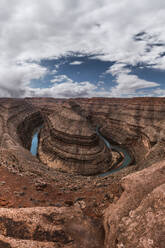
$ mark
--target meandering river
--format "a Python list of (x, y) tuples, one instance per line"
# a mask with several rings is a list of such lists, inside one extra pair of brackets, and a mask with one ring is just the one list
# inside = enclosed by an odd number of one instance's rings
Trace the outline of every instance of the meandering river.
[[(114, 145), (116, 146), (112, 146), (106, 138), (102, 136), (103, 135), (99, 132), (99, 128), (97, 125), (96, 131), (97, 135), (102, 139), (108, 148), (123, 154), (124, 157), (120, 167), (116, 168), (117, 169), (112, 169), (104, 173), (99, 174), (98, 176), (100, 177), (104, 177), (114, 173), (122, 169), (130, 164), (132, 160), (129, 154), (125, 149), (120, 147), (121, 146)], [(37, 155), (38, 147), (38, 136), (40, 131), (42, 127), (43, 126), (36, 128), (36, 131), (33, 136), (31, 146), (30, 152), (31, 150), (32, 155), (36, 156)]]
[(32, 154), (32, 155), (36, 156), (37, 155), (38, 147), (38, 136), (40, 131), (42, 127), (41, 125), (40, 127), (36, 128), (36, 131), (35, 131), (33, 136), (32, 139), (30, 151)]
[(123, 154), (123, 158), (124, 157), (120, 167), (112, 169), (104, 173), (99, 174), (98, 176), (100, 177), (104, 177), (114, 173), (122, 169), (127, 166), (131, 163), (132, 159), (128, 152), (123, 148), (119, 147), (121, 146), (114, 145), (116, 146), (110, 145), (110, 144), (108, 140), (104, 137), (102, 135), (99, 131), (99, 127), (97, 125), (96, 132), (98, 135), (104, 142), (108, 148)]

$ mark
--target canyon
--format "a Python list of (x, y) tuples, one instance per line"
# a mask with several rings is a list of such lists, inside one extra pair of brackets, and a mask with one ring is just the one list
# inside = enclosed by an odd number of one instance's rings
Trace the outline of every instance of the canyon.
[[(110, 98), (70, 99), (36, 98), (14, 99), (0, 98), (0, 171), (1, 175), (0, 184), (0, 247), (18, 248), (27, 247), (41, 247), (106, 248), (130, 248), (134, 247), (141, 248), (163, 248), (165, 243), (165, 125), (165, 98), (134, 98), (130, 99)], [(36, 157), (30, 151), (33, 136), (38, 127), (42, 127), (38, 135), (38, 148)], [(125, 155), (122, 150), (126, 150), (131, 159), (127, 166), (122, 167)], [(104, 138), (112, 145), (109, 149), (97, 133), (97, 128)], [(122, 151), (114, 150), (115, 146), (120, 147)], [(106, 174), (116, 169), (114, 173)], [(99, 176), (105, 172), (105, 176)]]

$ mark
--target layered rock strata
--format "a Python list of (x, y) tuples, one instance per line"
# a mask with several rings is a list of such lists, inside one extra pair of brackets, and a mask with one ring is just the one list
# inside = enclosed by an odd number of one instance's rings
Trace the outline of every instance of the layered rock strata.
[(7, 248), (64, 248), (62, 247), (68, 248), (70, 247), (75, 248), (79, 247), (80, 248), (88, 247), (93, 248), (99, 248), (103, 246), (103, 230), (97, 222), (93, 221), (88, 217), (84, 216), (80, 208), (76, 206), (72, 207), (63, 207), (59, 208), (55, 207), (50, 207), (46, 208), (42, 207), (32, 208), (10, 209), (0, 208), (0, 247)]
[[(141, 168), (147, 165), (143, 162), (144, 158), (148, 165), (150, 165), (154, 162), (159, 161), (161, 155), (156, 155), (158, 150), (164, 143), (164, 130), (165, 118), (164, 120), (165, 112), (165, 101), (163, 97), (162, 99), (156, 98), (145, 98), (123, 99), (118, 99), (114, 98), (110, 99), (106, 98), (101, 99), (94, 98), (96, 99), (79, 99), (79, 104), (85, 111), (91, 123), (99, 123), (101, 130), (102, 134), (113, 143), (113, 142), (123, 146), (127, 148), (135, 159), (135, 163), (138, 163)], [(156, 148), (155, 154), (153, 159), (148, 159), (151, 154)]]
[[(16, 248), (27, 247), (76, 247), (100, 248), (105, 247), (124, 248), (164, 248), (165, 238), (164, 224), (165, 208), (164, 204), (165, 164), (165, 99), (150, 98), (130, 99), (77, 99), (67, 100), (39, 98), (35, 99), (0, 99), (0, 169), (1, 173), (0, 186), (0, 247)], [(101, 169), (106, 170), (111, 167), (111, 163), (106, 163), (107, 158), (111, 161), (115, 159), (96, 135), (95, 129), (96, 125), (100, 125), (101, 133), (111, 141), (127, 148), (134, 158), (134, 166), (130, 166), (106, 178), (88, 177), (61, 172), (49, 166), (55, 167), (54, 161), (58, 161), (57, 166), (61, 170), (69, 171), (85, 174), (90, 172), (92, 174)], [(41, 160), (31, 155), (29, 149), (33, 133), (36, 127), (44, 122), (44, 126), (40, 135), (39, 155)], [(104, 234), (98, 224), (104, 219), (105, 241)], [(101, 217), (104, 211), (104, 218)]]
[(62, 107), (58, 107), (54, 113), (47, 116), (46, 120), (40, 134), (40, 139), (38, 152), (40, 160), (44, 163), (51, 167), (64, 171), (77, 173), (83, 175), (92, 175), (103, 172), (108, 171), (111, 167), (111, 153), (102, 140), (98, 136), (95, 129), (90, 125), (86, 118), (76, 111), (75, 111), (70, 107), (65, 105)]
[(24, 173), (30, 175), (37, 180), (37, 178), (44, 177), (48, 180), (51, 180), (51, 174), (43, 164), (39, 162), (40, 161), (29, 152), (30, 147), (33, 133), (35, 128), (43, 122), (42, 115), (39, 109), (35, 107), (29, 102), (23, 99), (0, 99), (0, 109), (1, 113), (0, 116), (1, 120), (0, 125), (1, 125), (0, 136), (0, 165), (7, 167), (9, 170), (19, 174)]
[(106, 234), (105, 245), (106, 248), (112, 248), (121, 247), (130, 248), (134, 247), (141, 248), (163, 248), (165, 243), (165, 192), (165, 162), (162, 162), (155, 164), (148, 168), (136, 173), (131, 174), (122, 179), (121, 184), (124, 191), (119, 200), (115, 203), (111, 204), (106, 210), (104, 216), (104, 225)]

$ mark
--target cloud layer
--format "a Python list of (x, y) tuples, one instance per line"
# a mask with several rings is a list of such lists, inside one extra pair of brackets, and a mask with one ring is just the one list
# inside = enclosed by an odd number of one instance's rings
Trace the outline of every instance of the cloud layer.
[[(165, 34), (164, 30), (165, 22), (165, 0), (111, 0), (96, 0), (92, 1), (86, 0), (82, 1), (78, 0), (42, 0), (38, 1), (30, 0), (1, 0), (0, 7), (0, 97), (51, 96), (59, 97), (100, 96), (133, 96), (138, 94), (136, 90), (141, 90), (152, 87), (155, 88), (154, 93), (149, 94), (163, 95), (164, 92), (157, 83), (140, 79), (137, 75), (132, 75), (130, 70), (126, 69), (129, 64), (133, 66), (140, 65), (154, 69), (165, 70)], [(96, 86), (89, 82), (76, 83), (66, 77), (64, 81), (57, 81), (58, 77), (55, 77), (51, 88), (39, 89), (30, 88), (30, 80), (41, 78), (47, 74), (51, 73), (48, 69), (40, 65), (41, 59), (50, 59), (54, 57), (59, 57), (70, 53), (75, 52), (89, 54), (98, 54), (96, 57), (104, 61), (115, 61), (116, 65), (108, 70), (116, 79), (116, 86), (111, 88), (107, 91), (103, 90), (99, 92)], [(78, 65), (79, 61), (75, 60), (71, 65)]]

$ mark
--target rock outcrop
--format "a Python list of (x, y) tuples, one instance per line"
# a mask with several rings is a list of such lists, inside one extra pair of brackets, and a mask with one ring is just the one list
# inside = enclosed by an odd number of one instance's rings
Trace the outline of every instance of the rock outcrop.
[[(28, 98), (26, 99), (0, 99), (0, 172), (1, 176), (0, 183), (0, 247), (14, 248), (29, 247), (59, 247), (118, 248), (164, 248), (164, 224), (165, 208), (164, 204), (165, 176), (165, 98), (107, 99), (103, 98), (85, 99), (73, 99), (69, 100), (48, 98)], [(109, 170), (122, 157), (117, 154), (113, 154), (98, 137), (95, 130), (98, 125), (102, 134), (112, 143), (120, 145), (129, 151), (133, 159), (132, 166), (127, 167), (116, 173), (104, 178), (93, 176), (88, 177), (83, 175), (92, 175)], [(43, 125), (39, 137), (39, 145), (38, 156), (33, 156), (29, 151), (33, 134), (36, 128)], [(104, 221), (105, 237), (103, 229), (102, 221)]]
[(49, 166), (63, 171), (77, 173), (83, 175), (92, 175), (107, 171), (111, 168), (112, 161), (111, 160), (111, 154), (110, 150), (106, 147), (105, 143), (99, 138), (94, 127), (92, 127), (86, 118), (81, 112), (76, 111), (70, 106), (63, 105), (57, 109), (51, 114), (46, 117), (43, 127), (40, 134), (40, 139), (38, 152), (40, 160), (45, 164)]
[[(79, 103), (81, 107), (87, 114), (92, 123), (96, 123), (96, 122), (100, 125), (102, 134), (108, 139), (112, 142), (117, 143), (125, 147), (129, 150), (132, 155), (136, 164), (138, 164), (141, 169), (146, 167), (150, 165), (155, 162), (160, 161), (160, 153), (157, 151), (164, 145), (164, 141), (165, 107), (165, 102), (164, 98), (142, 98), (124, 99), (110, 98), (112, 99), (104, 98), (95, 98), (93, 99), (79, 99)], [(161, 159), (165, 158), (164, 153), (161, 152)], [(154, 157), (152, 155), (154, 151)]]
[(103, 239), (104, 235), (103, 230), (99, 223), (93, 221), (88, 217), (84, 217), (82, 213), (81, 209), (75, 206), (76, 207), (63, 207), (59, 208), (55, 207), (43, 208), (44, 207), (33, 208), (11, 209), (0, 208), (0, 247), (7, 248), (30, 248), (43, 248), (65, 247), (82, 248), (86, 247), (93, 248), (99, 248), (103, 246)]
[(165, 162), (162, 162), (155, 164), (148, 168), (136, 173), (131, 174), (121, 180), (121, 185), (124, 191), (121, 196), (119, 200), (115, 203), (111, 204), (106, 210), (104, 216), (104, 225), (106, 234), (105, 245), (106, 248), (122, 248), (120, 247), (129, 248), (135, 247), (140, 248), (163, 248), (165, 243), (165, 173)]

